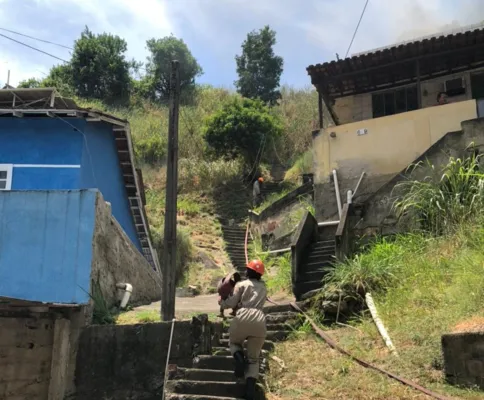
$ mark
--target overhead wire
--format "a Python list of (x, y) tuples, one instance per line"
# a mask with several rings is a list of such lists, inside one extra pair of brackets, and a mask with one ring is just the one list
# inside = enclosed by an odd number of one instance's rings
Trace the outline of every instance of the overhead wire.
[(369, 0), (366, 0), (365, 5), (361, 14), (357, 25), (350, 43), (346, 52), (345, 58), (347, 58), (357, 33), (362, 20), (369, 2)]
[(70, 50), (74, 50), (73, 48), (68, 46), (53, 42), (47, 40), (41, 39), (37, 37), (31, 36), (18, 32), (4, 28), (0, 27), (0, 30), (4, 31), (18, 35), (25, 37), (42, 42), (49, 44), (50, 44), (64, 48)]
[(34, 50), (44, 54), (61, 61), (67, 63), (69, 63), (70, 62), (54, 55), (27, 44), (0, 33), (0, 36), (10, 40), (17, 43)]

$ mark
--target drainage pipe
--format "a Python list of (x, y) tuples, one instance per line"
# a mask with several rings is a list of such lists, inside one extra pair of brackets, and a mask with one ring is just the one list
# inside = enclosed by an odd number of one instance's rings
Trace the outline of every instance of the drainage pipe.
[(390, 338), (386, 329), (378, 315), (377, 310), (372, 297), (370, 293), (366, 293), (365, 298), (366, 302), (371, 314), (380, 334), (384, 340), (386, 345), (390, 350), (393, 354), (399, 356)]
[(347, 202), (348, 204), (352, 204), (352, 202), (353, 194), (351, 190), (348, 190), (347, 193)]
[(340, 221), (339, 220), (337, 221), (333, 221), (319, 222), (318, 225), (320, 227), (330, 226), (339, 225)]
[(338, 214), (340, 219), (341, 219), (342, 213), (342, 209), (341, 198), (339, 189), (339, 185), (337, 176), (337, 172), (336, 169), (333, 169), (332, 173), (333, 173), (334, 182), (336, 198), (338, 210)]
[(124, 290), (124, 293), (120, 306), (121, 309), (125, 309), (128, 303), (133, 290), (133, 288), (131, 284), (127, 283), (119, 283), (115, 286), (118, 288)]
[(168, 377), (169, 363), (171, 352), (172, 342), (174, 330), (175, 323), (176, 319), (174, 318), (173, 317), (172, 322), (169, 343), (167, 355), (165, 371), (163, 389), (162, 400), (166, 399), (165, 398), (166, 386), (167, 379)]
[(353, 192), (353, 196), (355, 195), (358, 189), (365, 174), (365, 171), (363, 171), (356, 186), (354, 191)]

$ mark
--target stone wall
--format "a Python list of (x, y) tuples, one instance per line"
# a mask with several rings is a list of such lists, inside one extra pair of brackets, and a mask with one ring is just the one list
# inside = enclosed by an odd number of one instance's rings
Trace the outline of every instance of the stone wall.
[[(91, 326), (84, 329), (80, 338), (75, 382), (77, 388), (76, 395), (71, 398), (78, 400), (108, 399), (145, 400), (159, 400), (162, 396), (164, 375), (170, 335), (171, 323), (161, 322), (151, 324), (115, 326)], [(191, 368), (193, 356), (200, 354), (210, 354), (211, 350), (212, 329), (206, 315), (195, 318), (191, 321), (184, 321), (176, 322), (174, 332), (170, 359), (170, 363)]]
[(91, 279), (94, 284), (99, 284), (103, 296), (109, 306), (117, 305), (123, 292), (115, 287), (117, 283), (129, 283), (134, 287), (130, 300), (130, 305), (148, 304), (161, 299), (161, 278), (152, 268), (148, 262), (129, 239), (119, 224), (112, 215), (110, 205), (103, 200), (99, 193), (96, 204), (95, 228), (93, 238), (93, 246)]
[(83, 307), (50, 307), (43, 305), (30, 305), (13, 300), (4, 302), (0, 307), (0, 399), (5, 400), (18, 400), (22, 399), (35, 400), (63, 400), (66, 393), (71, 389), (77, 351), (76, 344), (78, 333), (83, 320)]
[(299, 187), (265, 209), (259, 214), (249, 214), (252, 232), (261, 236), (265, 244), (271, 249), (278, 249), (288, 247), (291, 242), (292, 233), (294, 232), (308, 205), (313, 205), (313, 195), (314, 191), (312, 181)]
[[(433, 176), (439, 180), (441, 168), (447, 164), (450, 157), (467, 157), (474, 148), (483, 153), (484, 149), (484, 118), (462, 122), (462, 131), (449, 133), (431, 147), (421, 156), (414, 163), (421, 162), (423, 167), (412, 170), (405, 169), (363, 201), (364, 215), (357, 227), (359, 235), (369, 235), (378, 234), (385, 235), (413, 229), (408, 220), (403, 219), (398, 221), (393, 208), (395, 201), (402, 195), (401, 190), (397, 185), (404, 180), (421, 180), (428, 176)], [(366, 187), (367, 183), (364, 178), (361, 186)], [(468, 148), (470, 144), (474, 144), (473, 149)], [(428, 165), (434, 165), (435, 169), (431, 169)], [(364, 193), (370, 191), (363, 188)], [(355, 202), (359, 201), (357, 196)]]
[(442, 336), (442, 348), (444, 360), (444, 367), (446, 378), (451, 384), (468, 387), (478, 387), (484, 390), (484, 332), (478, 332), (476, 333), (465, 333), (447, 334)]

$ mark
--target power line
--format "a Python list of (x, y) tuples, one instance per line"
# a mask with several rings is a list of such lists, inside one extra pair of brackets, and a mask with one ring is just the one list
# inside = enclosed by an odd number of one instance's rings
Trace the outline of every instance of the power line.
[(347, 58), (354, 40), (358, 31), (359, 27), (365, 13), (369, 0), (366, 0), (366, 2), (362, 12), (358, 23), (354, 32), (353, 36), (349, 45), (346, 53), (345, 58)]
[(50, 44), (61, 47), (66, 49), (73, 50), (75, 50), (72, 48), (64, 45), (49, 41), (35, 37), (31, 36), (21, 33), (15, 31), (0, 27), (0, 31), (1, 30), (12, 33), (18, 35), (22, 36), (35, 40)]
[(63, 59), (51, 54), (24, 43), (16, 40), (5, 35), (0, 33), (0, 37), (1, 36), (22, 45), (39, 52), (54, 58), (66, 63), (70, 63), (69, 62)]

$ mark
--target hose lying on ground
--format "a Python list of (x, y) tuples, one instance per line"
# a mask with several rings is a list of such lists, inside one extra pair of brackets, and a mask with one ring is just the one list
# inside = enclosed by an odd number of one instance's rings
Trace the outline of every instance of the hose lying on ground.
[(371, 314), (377, 328), (380, 334), (384, 340), (386, 345), (390, 350), (393, 354), (398, 356), (398, 354), (381, 320), (378, 315), (377, 310), (372, 297), (370, 293), (366, 293), (365, 298), (366, 302)]
[(293, 308), (302, 314), (311, 325), (315, 331), (330, 347), (338, 351), (342, 354), (347, 356), (360, 365), (368, 369), (372, 369), (398, 381), (403, 384), (419, 391), (439, 400), (451, 400), (451, 399), (435, 393), (409, 380), (400, 377), (390, 372), (384, 370), (376, 366), (362, 360), (352, 355), (348, 352), (342, 348), (338, 346), (336, 342), (317, 326), (312, 319), (307, 316), (296, 303), (290, 303)]

